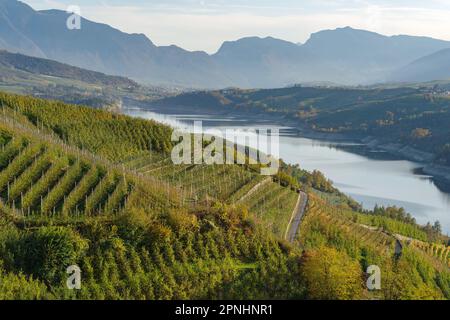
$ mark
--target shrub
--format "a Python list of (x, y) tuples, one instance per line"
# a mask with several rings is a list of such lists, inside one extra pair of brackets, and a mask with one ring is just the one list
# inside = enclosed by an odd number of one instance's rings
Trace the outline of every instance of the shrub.
[(64, 227), (41, 227), (37, 231), (24, 235), (16, 245), (15, 256), (17, 265), (27, 274), (31, 274), (38, 278), (43, 280), (48, 283), (53, 283), (61, 281), (67, 267), (71, 265), (77, 264), (78, 260), (87, 248), (87, 242), (72, 230)]

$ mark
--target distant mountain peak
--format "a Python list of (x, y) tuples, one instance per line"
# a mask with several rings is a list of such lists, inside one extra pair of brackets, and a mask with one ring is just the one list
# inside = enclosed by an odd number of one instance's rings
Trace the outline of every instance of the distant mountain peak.
[(225, 41), (219, 49), (216, 54), (217, 55), (229, 54), (233, 52), (241, 52), (245, 50), (249, 50), (248, 53), (250, 54), (255, 50), (273, 49), (292, 48), (297, 48), (298, 46), (291, 42), (283, 40), (270, 36), (264, 37), (260, 37), (255, 36), (251, 37), (246, 37), (233, 41)]
[(350, 40), (354, 40), (355, 38), (362, 39), (384, 39), (388, 37), (382, 35), (375, 32), (365, 30), (357, 29), (348, 26), (344, 27), (333, 29), (329, 29), (316, 32), (312, 34), (305, 44), (306, 45), (311, 45), (315, 42), (325, 41), (329, 41), (334, 38), (339, 38), (336, 40), (341, 40), (341, 41), (346, 39)]
[(343, 27), (338, 27), (333, 30), (332, 29), (328, 31), (349, 32), (366, 32), (370, 33), (370, 31), (354, 28), (350, 26), (347, 26)]
[(143, 33), (128, 34), (106, 24), (98, 23), (83, 18), (81, 30), (71, 31), (64, 27), (68, 12), (57, 10), (36, 11), (26, 4), (15, 0), (0, 0), (0, 48), (13, 52), (50, 59), (79, 67), (109, 74), (125, 76), (153, 85), (163, 85), (186, 86), (191, 88), (250, 87), (279, 87), (294, 83), (325, 82), (332, 82), (344, 84), (364, 84), (383, 81), (395, 70), (420, 58), (450, 47), (450, 42), (423, 37), (403, 36), (388, 37), (374, 32), (357, 29), (349, 26), (313, 33), (305, 44), (297, 44), (270, 36), (264, 37), (251, 36), (232, 41), (225, 41), (215, 55), (210, 55), (201, 51), (188, 51), (175, 45), (169, 46), (157, 46)]
[(25, 3), (21, 1), (15, 0), (0, 0), (0, 7), (3, 8), (18, 9), (30, 11), (34, 11), (34, 9), (32, 7)]

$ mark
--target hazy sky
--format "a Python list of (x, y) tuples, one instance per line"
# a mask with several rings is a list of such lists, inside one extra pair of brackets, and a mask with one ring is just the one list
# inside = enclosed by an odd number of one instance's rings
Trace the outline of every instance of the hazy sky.
[(166, 45), (175, 44), (189, 50), (204, 50), (211, 53), (216, 51), (224, 40), (234, 40), (246, 36), (271, 36), (295, 42), (305, 42), (311, 33), (324, 29), (348, 26), (365, 29), (388, 35), (400, 34), (423, 35), (450, 40), (450, 0), (291, 0), (120, 0), (22, 0), (36, 9), (45, 9), (52, 8), (65, 9), (70, 5), (79, 5), (83, 16), (94, 21), (107, 23), (125, 32), (144, 33), (157, 45)]

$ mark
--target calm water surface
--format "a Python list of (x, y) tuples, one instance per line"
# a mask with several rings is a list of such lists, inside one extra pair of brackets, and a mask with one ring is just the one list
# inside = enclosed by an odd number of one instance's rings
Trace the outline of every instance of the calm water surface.
[[(424, 224), (429, 221), (439, 220), (445, 232), (450, 234), (450, 195), (439, 190), (428, 176), (420, 175), (413, 173), (422, 165), (408, 161), (375, 160), (343, 150), (340, 146), (347, 146), (352, 144), (302, 138), (287, 127), (272, 126), (280, 129), (280, 156), (286, 163), (298, 164), (304, 169), (312, 171), (316, 169), (322, 172), (333, 181), (336, 187), (359, 202), (367, 209), (371, 209), (377, 204), (386, 206), (394, 205), (403, 207), (415, 217), (418, 222)], [(167, 115), (132, 108), (123, 110), (125, 114), (148, 119), (153, 119), (180, 128), (186, 128), (195, 120), (202, 120), (204, 128), (213, 128), (240, 127), (245, 128), (271, 125), (269, 122), (257, 123), (240, 118), (224, 117), (213, 117), (202, 115)]]

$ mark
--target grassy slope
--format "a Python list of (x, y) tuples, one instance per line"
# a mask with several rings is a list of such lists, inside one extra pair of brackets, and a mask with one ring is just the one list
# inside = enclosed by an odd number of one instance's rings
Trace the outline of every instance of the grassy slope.
[[(156, 298), (249, 298), (302, 297), (303, 287), (298, 279), (291, 279), (298, 266), (291, 263), (300, 252), (289, 254), (272, 235), (255, 224), (246, 210), (227, 206), (213, 198), (220, 198), (223, 191), (217, 190), (207, 203), (200, 200), (190, 204), (178, 191), (177, 186), (157, 175), (147, 175), (119, 164), (124, 160), (139, 162), (143, 154), (151, 149), (156, 159), (164, 159), (169, 147), (170, 129), (152, 122), (137, 120), (90, 109), (7, 95), (1, 95), (3, 107), (0, 126), (4, 144), (0, 155), (3, 159), (4, 167), (0, 173), (3, 187), (1, 206), (2, 213), (0, 259), (3, 269), (1, 277), (14, 279), (5, 289), (4, 297), (20, 295), (13, 284), (21, 280), (19, 272), (24, 272), (27, 286), (41, 288), (38, 293), (34, 288), (25, 297), (48, 297), (109, 298), (151, 299)], [(86, 275), (87, 282), (79, 293), (64, 290), (63, 275), (66, 265), (78, 263)], [(284, 284), (293, 282), (299, 284), (287, 292)], [(274, 283), (264, 291), (258, 289), (262, 283)], [(36, 182), (28, 186), (28, 176)], [(47, 250), (54, 245), (51, 257)], [(235, 172), (242, 169), (232, 166)]]
[[(356, 224), (350, 213), (333, 212), (331, 205), (311, 197), (310, 207), (298, 242), (294, 247), (279, 240), (294, 203), (296, 193), (271, 181), (249, 197), (244, 197), (260, 179), (254, 172), (241, 166), (193, 167), (171, 165), (167, 159), (170, 148), (170, 128), (151, 122), (61, 103), (1, 94), (1, 141), (4, 146), (0, 154), (0, 183), (7, 187), (2, 194), (0, 225), (0, 277), (7, 280), (0, 297), (51, 298), (167, 299), (204, 298), (297, 298), (314, 297), (303, 270), (307, 264), (303, 258), (310, 251), (319, 250), (324, 245), (335, 249), (361, 264), (353, 281), (363, 284), (364, 261), (380, 263), (394, 275), (392, 279), (402, 279), (408, 286), (399, 286), (395, 294), (383, 292), (383, 298), (412, 298), (413, 289), (420, 288), (420, 297), (448, 298), (449, 278), (441, 263), (428, 254), (419, 257), (414, 248), (405, 250), (404, 267), (418, 276), (411, 280), (389, 264), (392, 258), (389, 236)], [(82, 290), (77, 292), (64, 290), (65, 268), (74, 263), (79, 264), (85, 274)], [(357, 297), (372, 297), (364, 289)], [(28, 199), (40, 199), (42, 194), (43, 206)], [(316, 217), (313, 207), (326, 214)], [(31, 179), (35, 184), (22, 183)]]
[[(368, 222), (367, 216), (359, 213), (350, 212), (329, 204), (315, 195), (310, 193), (310, 199), (306, 215), (300, 230), (300, 235), (297, 240), (300, 246), (307, 250), (322, 246), (329, 246), (345, 252), (362, 266), (364, 270), (370, 265), (376, 265), (380, 267), (383, 279), (381, 291), (369, 293), (367, 298), (396, 299), (449, 299), (450, 271), (450, 260), (441, 255), (442, 251), (430, 250), (428, 246), (424, 248), (408, 241), (402, 241), (403, 249), (399, 257), (395, 255), (395, 244), (398, 237), (392, 232), (383, 228), (372, 227), (360, 222)], [(391, 219), (378, 217), (379, 220), (384, 220), (385, 224), (389, 223)]]

